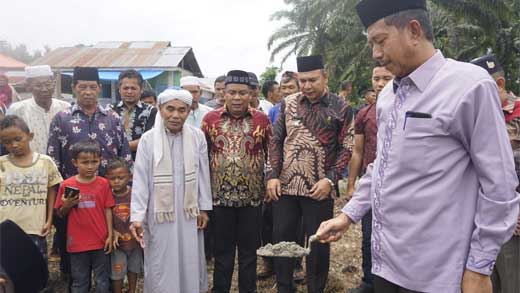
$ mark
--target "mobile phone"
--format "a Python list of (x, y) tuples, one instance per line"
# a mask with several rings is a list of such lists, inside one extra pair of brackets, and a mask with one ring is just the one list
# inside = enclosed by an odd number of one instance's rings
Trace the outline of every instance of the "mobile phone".
[(77, 188), (68, 186), (64, 188), (66, 189), (65, 190), (64, 194), (65, 198), (75, 198), (75, 197), (79, 196), (80, 192), (81, 191)]

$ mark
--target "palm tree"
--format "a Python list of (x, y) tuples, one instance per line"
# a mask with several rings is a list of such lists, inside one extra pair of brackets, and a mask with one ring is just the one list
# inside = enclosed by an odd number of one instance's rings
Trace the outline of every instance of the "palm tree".
[[(269, 37), (268, 45), (272, 58), (283, 53), (282, 64), (292, 55), (322, 54), (326, 61), (330, 75), (329, 87), (334, 90), (341, 80), (349, 79), (354, 82), (355, 90), (358, 94), (369, 86), (370, 74), (373, 63), (363, 28), (355, 11), (355, 6), (360, 0), (284, 0), (290, 8), (274, 13), (271, 20), (282, 20), (286, 22)], [(435, 38), (435, 46), (443, 51), (446, 56), (463, 61), (467, 61), (484, 54), (493, 52), (504, 66), (511, 87), (520, 77), (520, 1), (516, 0), (430, 0), (429, 3)]]
[(331, 42), (330, 38), (327, 31), (330, 26), (330, 21), (332, 13), (337, 6), (343, 1), (339, 0), (285, 0), (286, 4), (292, 6), (288, 9), (282, 10), (275, 13), (271, 16), (271, 21), (278, 21), (283, 20), (287, 22), (272, 34), (268, 41), (268, 49), (271, 50), (271, 62), (279, 54), (283, 52), (285, 53), (281, 60), (282, 66), (288, 57), (294, 54), (298, 56), (312, 54), (322, 54), (326, 59), (326, 51)]
[[(461, 31), (452, 35), (452, 41), (456, 40), (457, 36), (462, 37), (464, 43), (462, 48), (457, 48), (456, 57), (460, 60), (467, 61), (480, 55), (487, 53), (494, 53), (500, 62), (504, 67), (507, 78), (511, 86), (518, 81), (520, 73), (517, 69), (520, 65), (520, 2), (517, 0), (431, 0), (431, 2), (438, 6), (445, 14), (455, 18), (452, 28), (457, 28)], [(453, 49), (454, 43), (449, 46)]]

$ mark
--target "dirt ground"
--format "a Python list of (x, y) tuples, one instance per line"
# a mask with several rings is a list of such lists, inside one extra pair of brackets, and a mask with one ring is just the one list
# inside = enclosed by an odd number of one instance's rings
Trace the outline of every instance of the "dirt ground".
[[(340, 241), (331, 245), (331, 251), (330, 270), (326, 292), (330, 293), (334, 292), (346, 292), (347, 289), (356, 287), (360, 282), (362, 273), (361, 268), (361, 225), (354, 225)], [(53, 291), (59, 293), (66, 292), (66, 282), (60, 278), (59, 267), (59, 262), (50, 262), (49, 267), (50, 273), (49, 286)], [(259, 293), (276, 293), (276, 286), (274, 277), (258, 281), (257, 289)], [(237, 276), (238, 269), (235, 267), (231, 292), (238, 292), (237, 286), (238, 284)], [(336, 215), (346, 202), (344, 199), (337, 199), (335, 205), (335, 213)], [(213, 264), (208, 264), (208, 271), (210, 288), (212, 283)], [(298, 286), (297, 292), (306, 292), (306, 285), (302, 284)], [(139, 283), (138, 292), (142, 292), (142, 277)], [(343, 186), (341, 183), (339, 191), (343, 191)]]

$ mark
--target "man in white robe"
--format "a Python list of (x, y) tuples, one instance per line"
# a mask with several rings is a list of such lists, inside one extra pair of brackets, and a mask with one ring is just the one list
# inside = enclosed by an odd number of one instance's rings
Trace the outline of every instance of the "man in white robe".
[(191, 94), (184, 90), (169, 89), (159, 95), (158, 102), (160, 115), (157, 115), (155, 127), (143, 135), (138, 147), (134, 170), (131, 206), (131, 231), (144, 248), (144, 292), (169, 293), (206, 292), (208, 288), (207, 271), (204, 250), (203, 230), (208, 224), (207, 211), (212, 209), (212, 202), (207, 147), (205, 137), (201, 130), (184, 123), (189, 113), (192, 100)]

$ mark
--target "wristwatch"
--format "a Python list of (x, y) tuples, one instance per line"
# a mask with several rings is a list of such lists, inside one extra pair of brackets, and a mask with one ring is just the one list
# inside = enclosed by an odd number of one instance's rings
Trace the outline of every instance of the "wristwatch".
[(328, 181), (331, 186), (332, 190), (335, 186), (334, 182), (330, 179), (326, 177), (324, 178), (322, 178)]

